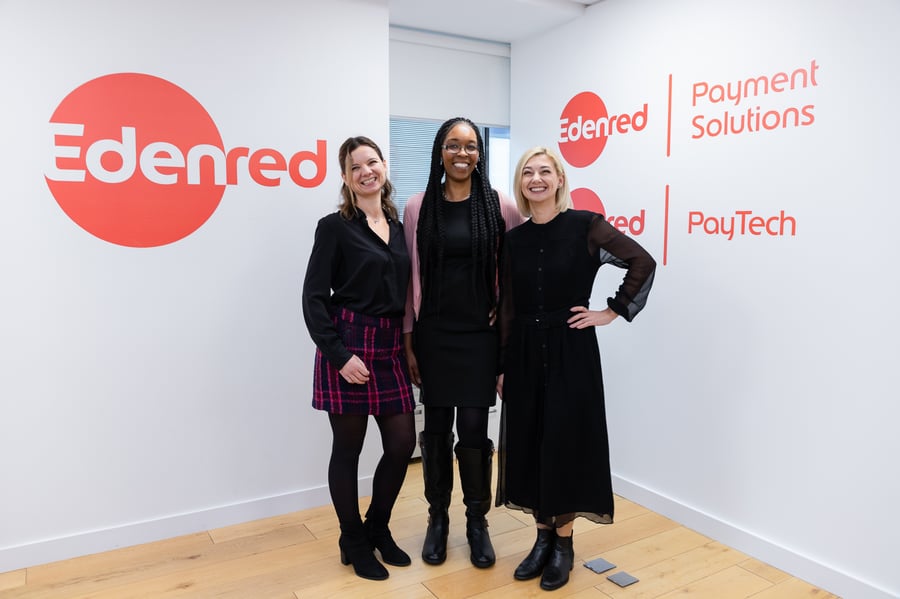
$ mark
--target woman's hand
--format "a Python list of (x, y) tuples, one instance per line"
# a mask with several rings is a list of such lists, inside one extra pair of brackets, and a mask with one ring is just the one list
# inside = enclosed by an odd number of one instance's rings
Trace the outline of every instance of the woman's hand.
[(348, 382), (352, 384), (367, 384), (370, 374), (364, 363), (355, 353), (339, 371), (342, 377)]
[(417, 359), (413, 348), (412, 337), (412, 333), (404, 333), (404, 344), (408, 367), (409, 377), (411, 382), (418, 387), (421, 387), (421, 379)]
[(607, 308), (601, 311), (592, 311), (583, 306), (575, 306), (570, 309), (575, 314), (567, 320), (570, 328), (581, 329), (596, 326), (604, 326), (608, 324), (618, 317), (618, 314), (611, 309)]
[(496, 391), (501, 400), (503, 399), (503, 387), (504, 375), (502, 372), (497, 378)]

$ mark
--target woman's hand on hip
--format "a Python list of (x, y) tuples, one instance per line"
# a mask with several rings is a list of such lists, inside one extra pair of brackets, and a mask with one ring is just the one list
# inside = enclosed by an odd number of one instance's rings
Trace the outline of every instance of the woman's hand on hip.
[(618, 314), (609, 308), (599, 311), (592, 311), (583, 306), (575, 306), (570, 309), (575, 314), (566, 321), (571, 328), (580, 329), (597, 326), (604, 326), (608, 324), (618, 317)]

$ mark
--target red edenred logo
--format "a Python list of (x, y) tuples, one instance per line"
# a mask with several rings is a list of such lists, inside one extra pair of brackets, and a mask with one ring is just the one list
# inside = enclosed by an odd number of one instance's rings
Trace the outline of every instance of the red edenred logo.
[(603, 203), (595, 192), (587, 188), (577, 188), (570, 192), (574, 209), (590, 211), (603, 215), (609, 224), (621, 231), (636, 236), (641, 235), (645, 229), (646, 210), (642, 208), (638, 214), (631, 216), (611, 215), (607, 212)]
[[(50, 191), (64, 212), (79, 226), (99, 238), (115, 244), (132, 247), (153, 247), (172, 243), (193, 233), (208, 220), (222, 199), (226, 185), (237, 185), (239, 169), (260, 185), (279, 186), (283, 172), (300, 187), (316, 187), (326, 176), (325, 140), (317, 140), (316, 151), (299, 151), (288, 159), (276, 150), (263, 148), (251, 153), (245, 146), (226, 150), (216, 124), (202, 105), (184, 89), (159, 77), (136, 73), (122, 73), (103, 76), (83, 84), (64, 98), (50, 119), (53, 158), (45, 176)], [(304, 162), (313, 162), (315, 174), (308, 178), (300, 171)]]
[(578, 188), (570, 191), (574, 209), (590, 211), (606, 216), (606, 210), (601, 200), (597, 194), (588, 188)]
[(593, 163), (603, 152), (609, 136), (616, 133), (623, 134), (633, 131), (641, 131), (647, 124), (647, 104), (633, 114), (610, 115), (603, 100), (593, 92), (586, 91), (576, 94), (564, 107), (560, 117), (558, 146), (563, 157), (573, 167), (586, 167)]

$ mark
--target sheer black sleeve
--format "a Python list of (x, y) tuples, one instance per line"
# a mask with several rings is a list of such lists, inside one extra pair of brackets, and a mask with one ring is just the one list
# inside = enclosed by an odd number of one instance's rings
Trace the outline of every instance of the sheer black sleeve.
[(644, 308), (655, 276), (656, 262), (648, 252), (638, 243), (611, 225), (600, 215), (592, 220), (589, 231), (589, 250), (603, 265), (608, 263), (627, 270), (624, 279), (614, 297), (608, 298), (607, 303), (610, 308), (629, 322)]
[(318, 224), (303, 286), (302, 301), (303, 315), (311, 338), (329, 362), (337, 369), (341, 369), (352, 356), (351, 352), (346, 348), (333, 324), (329, 310), (333, 276), (342, 257), (336, 232), (330, 230), (327, 219), (321, 219)]

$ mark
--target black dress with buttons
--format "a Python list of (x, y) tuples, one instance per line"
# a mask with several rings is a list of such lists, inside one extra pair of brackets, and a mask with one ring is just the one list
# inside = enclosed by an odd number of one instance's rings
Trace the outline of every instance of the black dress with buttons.
[(598, 267), (608, 263), (627, 270), (622, 285), (606, 304), (629, 322), (644, 306), (655, 274), (655, 261), (639, 244), (607, 223), (603, 217), (587, 211), (567, 210), (543, 225), (528, 221), (507, 233), (501, 270), (501, 299), (499, 317), (502, 371), (504, 378), (497, 503), (547, 518), (568, 514), (585, 517), (597, 523), (611, 523), (614, 516), (602, 374), (596, 327), (572, 330), (567, 323), (573, 306), (588, 306)]

